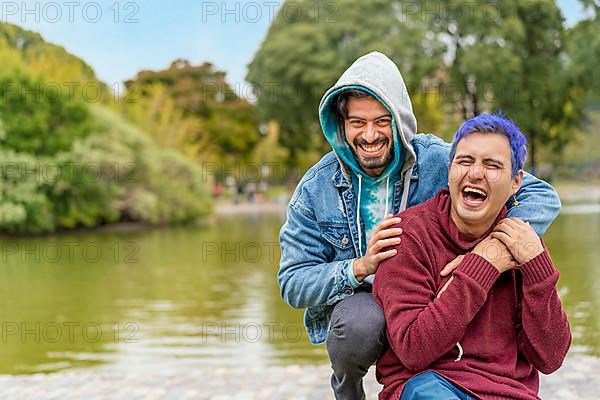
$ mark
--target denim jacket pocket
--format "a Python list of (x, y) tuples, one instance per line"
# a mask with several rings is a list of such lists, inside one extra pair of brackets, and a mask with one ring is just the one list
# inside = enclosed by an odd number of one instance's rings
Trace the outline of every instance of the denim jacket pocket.
[(322, 237), (328, 242), (334, 246), (340, 249), (345, 250), (349, 249), (353, 246), (352, 241), (347, 223), (341, 222), (322, 222), (324, 223), (319, 223)]

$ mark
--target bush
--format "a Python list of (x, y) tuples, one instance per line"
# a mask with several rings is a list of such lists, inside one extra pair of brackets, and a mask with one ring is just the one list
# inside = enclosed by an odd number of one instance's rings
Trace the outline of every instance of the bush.
[[(120, 221), (133, 221), (157, 224), (180, 223), (194, 220), (211, 212), (210, 182), (203, 181), (200, 167), (177, 151), (162, 149), (150, 138), (101, 105), (69, 104), (59, 106), (46, 104), (42, 97), (41, 104), (23, 103), (21, 109), (18, 102), (0, 100), (0, 110), (5, 111), (0, 120), (0, 155), (2, 162), (0, 189), (0, 230), (11, 233), (43, 233), (65, 228), (88, 227)], [(27, 85), (34, 81), (19, 75), (23, 83)], [(30, 113), (34, 121), (26, 122), (26, 113)], [(35, 97), (36, 84), (31, 93)]]
[(18, 152), (24, 152), (36, 155), (53, 155), (60, 151), (68, 151), (75, 140), (86, 136), (90, 133), (91, 119), (88, 110), (84, 101), (73, 96), (71, 97), (55, 84), (49, 84), (40, 79), (34, 79), (16, 69), (13, 73), (0, 75), (0, 121), (2, 137), (0, 139), (3, 147), (13, 149)]

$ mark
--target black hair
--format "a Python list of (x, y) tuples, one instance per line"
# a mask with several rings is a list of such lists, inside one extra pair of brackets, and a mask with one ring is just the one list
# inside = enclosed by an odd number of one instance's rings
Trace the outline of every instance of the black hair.
[(348, 98), (364, 98), (371, 95), (364, 91), (352, 88), (343, 91), (336, 96), (333, 101), (333, 111), (338, 122), (341, 125), (348, 116)]

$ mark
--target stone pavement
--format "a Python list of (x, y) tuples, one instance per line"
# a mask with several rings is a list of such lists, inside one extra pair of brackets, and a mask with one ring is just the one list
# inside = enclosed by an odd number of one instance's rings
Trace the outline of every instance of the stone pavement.
[[(248, 400), (252, 399), (295, 400), (329, 400), (333, 398), (328, 384), (330, 372), (329, 365), (304, 366), (292, 365), (283, 367), (250, 368), (170, 367), (159, 370), (132, 372), (107, 368), (97, 368), (74, 370), (49, 374), (41, 374), (14, 376), (0, 376), (0, 399), (69, 399), (152, 400), (164, 399)], [(567, 399), (588, 400), (600, 398), (600, 360), (587, 356), (575, 356), (568, 359), (562, 369), (549, 376), (542, 376), (540, 396), (545, 400), (558, 400)], [(374, 378), (374, 368), (371, 368), (365, 383), (368, 399), (376, 399), (379, 387)]]

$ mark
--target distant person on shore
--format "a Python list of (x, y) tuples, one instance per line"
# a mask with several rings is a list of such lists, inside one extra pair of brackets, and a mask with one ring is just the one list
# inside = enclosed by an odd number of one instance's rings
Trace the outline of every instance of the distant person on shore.
[[(450, 145), (432, 134), (416, 134), (416, 120), (403, 78), (394, 63), (381, 53), (374, 52), (357, 59), (323, 97), (319, 109), (320, 122), (325, 136), (333, 149), (303, 176), (289, 203), (286, 221), (280, 232), (281, 259), (278, 278), (282, 296), (293, 307), (306, 308), (304, 320), (309, 338), (313, 344), (326, 343), (333, 370), (331, 384), (337, 400), (364, 399), (362, 378), (386, 349), (385, 324), (383, 312), (371, 294), (371, 284), (380, 263), (398, 253), (389, 247), (400, 243), (401, 231), (394, 227), (401, 219), (387, 217), (433, 198), (440, 189), (447, 187)], [(508, 202), (508, 215), (529, 222), (538, 235), (542, 235), (558, 214), (560, 207), (558, 196), (551, 186), (524, 172), (522, 185), (516, 194), (517, 207)]]
[[(396, 246), (397, 254), (380, 264), (373, 286), (373, 295), (385, 314), (389, 347), (377, 363), (377, 377), (384, 387), (379, 400), (449, 399), (538, 399), (539, 371), (548, 374), (560, 368), (571, 343), (570, 328), (556, 288), (559, 275), (543, 243), (531, 226), (517, 218), (507, 218), (506, 202), (515, 195), (521, 185), (526, 152), (526, 138), (512, 122), (498, 115), (482, 114), (464, 123), (456, 133), (450, 154), (449, 189), (440, 190), (434, 198), (398, 214), (403, 221), (393, 227), (403, 229), (402, 243)], [(461, 254), (465, 256), (451, 276), (441, 274), (444, 265)]]
[(256, 183), (252, 181), (251, 181), (246, 184), (246, 185), (245, 189), (248, 201), (251, 204), (255, 203)]
[(244, 193), (244, 187), (242, 182), (240, 181), (239, 180), (236, 184), (235, 189), (235, 193), (234, 202), (235, 204), (239, 204), (242, 201)]
[(212, 196), (215, 200), (216, 199), (220, 198), (223, 194), (224, 190), (224, 186), (222, 182), (218, 181), (214, 183), (212, 187)]

